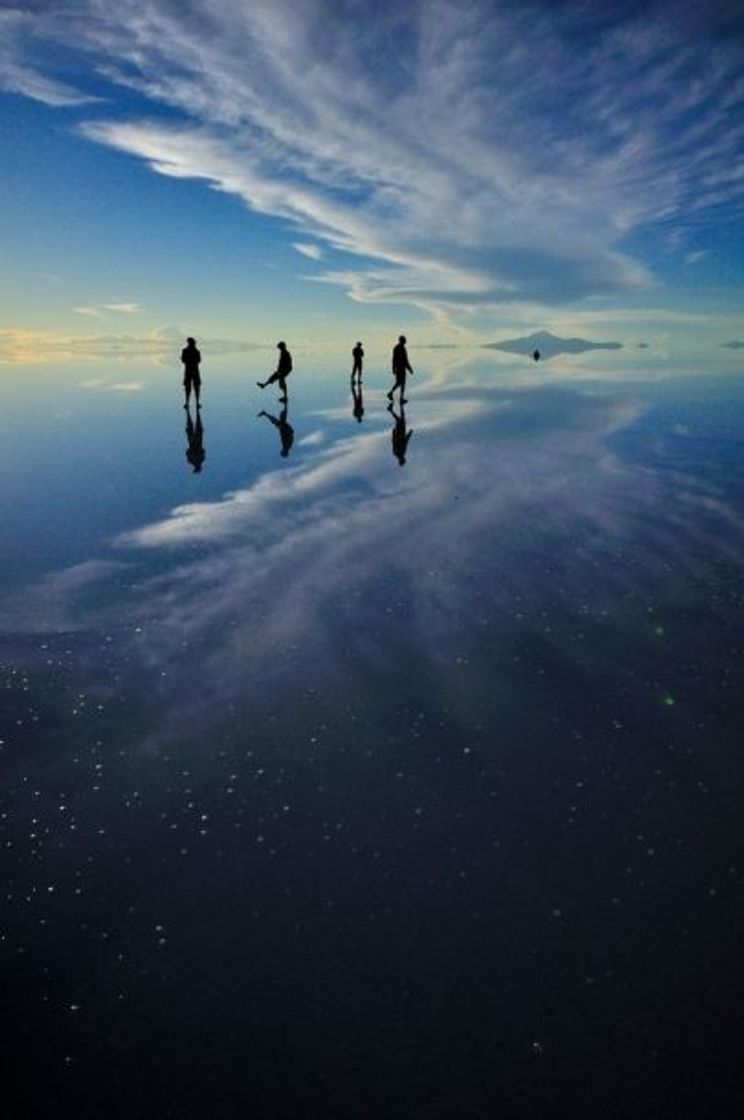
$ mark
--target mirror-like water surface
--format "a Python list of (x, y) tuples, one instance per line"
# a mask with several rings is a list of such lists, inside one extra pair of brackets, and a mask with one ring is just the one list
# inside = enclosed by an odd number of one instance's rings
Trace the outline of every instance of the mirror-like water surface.
[(3, 459), (3, 942), (8, 999), (21, 1024), (8, 1049), (29, 1073), (29, 1115), (75, 1106), (78, 1115), (249, 1116), (677, 1116), (692, 1099), (723, 1115), (734, 1098), (741, 844), (741, 694), (744, 394), (738, 377), (603, 354), (536, 364), (513, 356), (419, 355), (405, 408), (387, 409), (388, 375), (371, 367), (355, 390), (333, 356), (296, 354), (286, 411), (271, 388), (258, 390), (267, 355), (204, 362), (203, 410), (184, 411), (178, 369), (133, 364), (25, 372), (9, 379)]

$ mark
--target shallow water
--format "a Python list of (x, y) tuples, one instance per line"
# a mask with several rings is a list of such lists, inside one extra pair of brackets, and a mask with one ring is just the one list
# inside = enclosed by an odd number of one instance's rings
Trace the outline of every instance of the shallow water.
[(735, 1100), (740, 851), (744, 392), (738, 371), (680, 370), (661, 360), (606, 353), (537, 364), (516, 357), (432, 352), (418, 358), (405, 412), (406, 464), (395, 458), (385, 374), (371, 367), (363, 380), (363, 418), (332, 355), (296, 355), (287, 419), (295, 440), (284, 458), (279, 432), (258, 410), (281, 416), (274, 391), (256, 389), (266, 355), (204, 363), (202, 470), (192, 470), (177, 370), (145, 364), (8, 372), (3, 469), (3, 881), (6, 885), (2, 943), (9, 1005), (20, 1021), (11, 1046), (33, 1112), (73, 1106), (79, 1115), (241, 1116), (676, 1115), (692, 1101), (725, 1110)]

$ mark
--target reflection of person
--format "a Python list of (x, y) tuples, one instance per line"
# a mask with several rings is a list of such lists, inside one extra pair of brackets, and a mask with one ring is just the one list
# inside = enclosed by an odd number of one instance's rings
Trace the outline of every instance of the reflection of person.
[(201, 359), (201, 355), (196, 345), (194, 338), (188, 337), (186, 347), (182, 348), (181, 358), (184, 368), (183, 382), (185, 394), (185, 403), (184, 407), (188, 407), (192, 386), (194, 390), (197, 408), (200, 408), (200, 397), (201, 379), (199, 366)]
[(408, 443), (413, 433), (413, 429), (406, 431), (406, 424), (405, 411), (401, 403), (400, 415), (395, 413), (392, 402), (388, 407), (394, 419), (394, 426), (392, 432), (392, 446), (393, 454), (398, 461), (400, 466), (404, 465), (406, 461), (406, 455)]
[(413, 370), (409, 362), (406, 347), (406, 338), (402, 334), (392, 352), (392, 371), (395, 381), (392, 389), (387, 395), (388, 399), (392, 401), (395, 389), (398, 388), (400, 392), (400, 405), (407, 403), (404, 397), (406, 378), (407, 371), (413, 373)]
[(364, 411), (362, 384), (361, 378), (356, 379), (352, 374), (351, 385), (351, 390), (353, 402), (353, 416), (359, 424), (362, 422)]
[(277, 369), (265, 382), (257, 382), (259, 387), (264, 388), (268, 385), (278, 381), (281, 393), (280, 401), (287, 403), (287, 394), (286, 379), (291, 372), (293, 367), (291, 354), (288, 350), (284, 341), (281, 341), (276, 345), (280, 352)]
[(188, 442), (188, 447), (185, 454), (188, 462), (192, 465), (194, 474), (201, 472), (206, 455), (203, 445), (203, 427), (201, 417), (201, 411), (197, 409), (196, 418), (196, 425), (194, 425), (190, 409), (187, 404), (187, 411), (186, 434)]
[(294, 431), (291, 425), (287, 421), (287, 414), (288, 410), (286, 405), (281, 411), (279, 417), (272, 416), (264, 410), (258, 413), (258, 416), (264, 416), (278, 429), (281, 442), (281, 449), (280, 453), (282, 457), (288, 457), (290, 451), (294, 440)]
[(359, 376), (361, 379), (362, 371), (364, 352), (362, 342), (358, 341), (352, 351), (353, 364), (351, 377)]

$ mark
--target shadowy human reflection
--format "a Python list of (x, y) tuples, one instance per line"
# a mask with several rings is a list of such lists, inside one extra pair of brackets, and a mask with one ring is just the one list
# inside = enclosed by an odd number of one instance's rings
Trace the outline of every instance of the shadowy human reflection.
[(274, 416), (263, 410), (258, 413), (258, 417), (266, 417), (278, 430), (281, 443), (280, 455), (287, 458), (294, 441), (294, 430), (287, 420), (288, 408), (288, 403), (285, 403), (278, 417)]
[(194, 474), (201, 472), (206, 455), (203, 445), (203, 437), (204, 431), (201, 416), (201, 411), (197, 410), (195, 424), (193, 419), (190, 406), (187, 406), (186, 433), (188, 444), (185, 454), (188, 462), (192, 465)]
[(400, 466), (404, 465), (406, 461), (407, 446), (413, 433), (413, 429), (406, 429), (406, 425), (405, 408), (401, 404), (399, 413), (396, 413), (393, 402), (388, 405), (387, 410), (391, 413), (394, 423), (391, 435), (392, 439), (392, 451)]
[(363, 395), (361, 374), (357, 375), (352, 372), (351, 382), (352, 406), (352, 414), (359, 424), (363, 421), (364, 410)]

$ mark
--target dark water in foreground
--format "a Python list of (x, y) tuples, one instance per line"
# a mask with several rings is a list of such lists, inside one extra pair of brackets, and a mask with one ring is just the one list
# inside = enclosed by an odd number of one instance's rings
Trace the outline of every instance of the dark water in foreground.
[(395, 458), (383, 375), (365, 378), (363, 422), (357, 423), (345, 374), (296, 361), (289, 415), (295, 443), (282, 459), (279, 430), (255, 414), (262, 406), (279, 418), (273, 394), (253, 388), (258, 364), (205, 370), (202, 472), (189, 466), (177, 372), (64, 372), (12, 386), (4, 458), (2, 849), (5, 1054), (24, 1094), (23, 1115), (146, 1117), (643, 1117), (740, 1114), (742, 790), (744, 391), (737, 375), (669, 376), (602, 355), (601, 363), (530, 370), (518, 360), (417, 371), (405, 417), (412, 434), (403, 468)]

